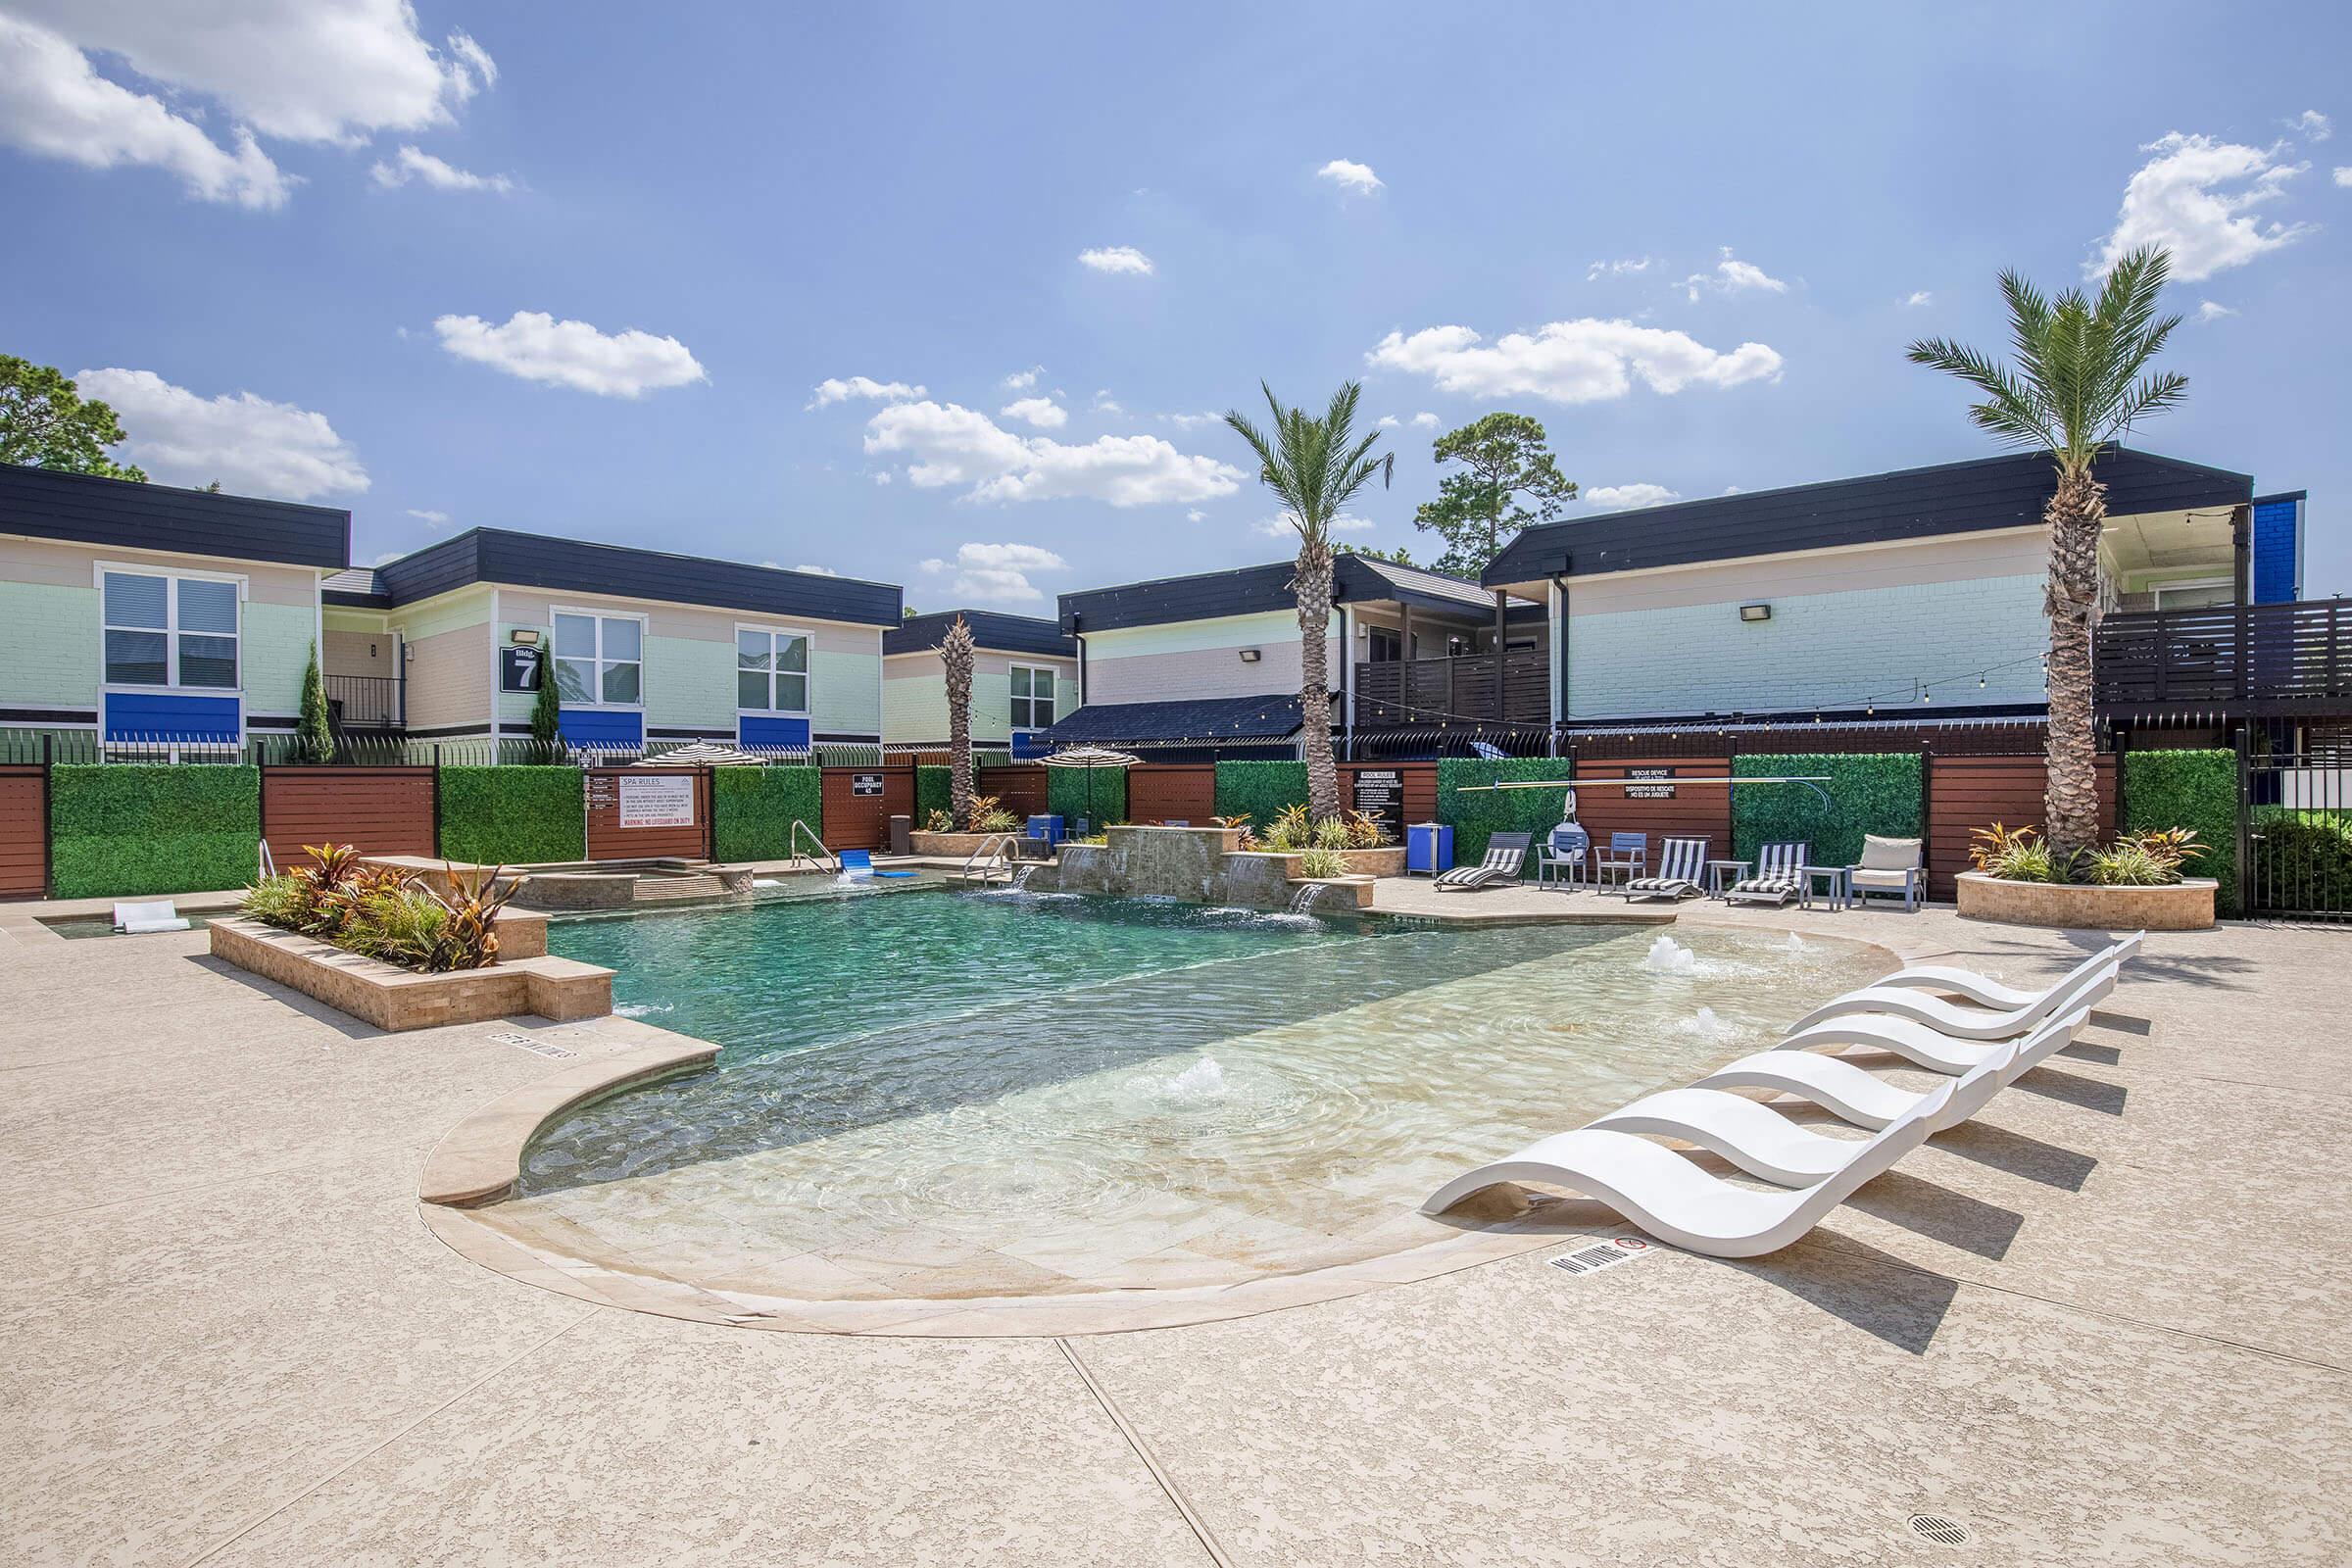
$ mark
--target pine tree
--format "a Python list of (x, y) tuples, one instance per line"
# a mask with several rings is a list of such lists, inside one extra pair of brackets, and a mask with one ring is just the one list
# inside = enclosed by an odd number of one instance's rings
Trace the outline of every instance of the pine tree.
[(552, 659), (543, 654), (539, 661), (539, 676), (529, 722), (538, 761), (551, 762), (560, 760), (562, 752), (561, 729), (561, 704)]
[(317, 644), (313, 641), (303, 682), (295, 743), (296, 756), (302, 762), (326, 763), (333, 760), (336, 748)]

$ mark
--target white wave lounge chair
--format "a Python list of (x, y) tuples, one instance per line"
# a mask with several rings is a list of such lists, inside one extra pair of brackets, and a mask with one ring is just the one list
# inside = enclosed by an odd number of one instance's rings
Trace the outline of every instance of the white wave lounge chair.
[(2009, 1039), (2027, 1032), (2062, 1004), (2103, 966), (2112, 965), (2113, 959), (2104, 954), (2093, 956), (2026, 1004), (2007, 1008), (1988, 1008), (1953, 1003), (1912, 987), (1875, 985), (1850, 992), (1814, 1009), (1791, 1025), (1788, 1034), (1800, 1033), (1817, 1024), (1858, 1013), (1886, 1013), (1912, 1019), (1953, 1038), (1983, 1041)]
[(1810, 845), (1802, 842), (1780, 842), (1761, 845), (1754, 875), (1739, 880), (1725, 895), (1726, 903), (1759, 903), (1778, 906), (1785, 906), (1798, 896), (1802, 887), (1801, 869), (1809, 860)]
[[(1699, 1080), (1695, 1088), (1762, 1088), (1807, 1100), (1858, 1127), (1881, 1130), (1912, 1112), (1925, 1096), (1894, 1086), (1849, 1061), (1814, 1053), (1782, 1049), (1752, 1054)], [(2049, 1020), (2022, 1041), (1993, 1043), (1983, 1057), (1950, 1085), (1938, 1085), (1929, 1096), (1950, 1087), (1956, 1092), (1936, 1114), (1931, 1132), (1941, 1132), (1975, 1115), (2003, 1087), (2071, 1041), (2087, 1020), (2087, 1007)]]
[[(1988, 1007), (2005, 1008), (2028, 1005), (2039, 997), (2039, 992), (2012, 987), (1964, 967), (1932, 964), (1910, 965), (1872, 983), (1880, 987), (1897, 986), (1958, 995), (1970, 1003)], [(2101, 950), (2099, 956), (2113, 958), (2120, 964), (2132, 958), (2145, 938), (2144, 930)]]
[(1634, 877), (1613, 888), (1600, 890), (1631, 901), (1675, 900), (1695, 896), (1701, 891), (1700, 879), (1703, 874), (1709, 842), (1705, 837), (1666, 837), (1657, 875)]
[(1906, 912), (1916, 911), (1924, 890), (1925, 878), (1921, 840), (1886, 838), (1866, 834), (1862, 857), (1848, 870), (1848, 889), (1857, 906), (1866, 895), (1902, 898)]
[(117, 902), (113, 906), (113, 929), (121, 934), (146, 934), (189, 930), (192, 923), (186, 918), (177, 915), (174, 903), (169, 900), (143, 903)]
[[(1856, 1156), (1861, 1141), (1824, 1135), (1796, 1125), (1759, 1102), (1724, 1090), (1693, 1088), (1654, 1094), (1590, 1124), (1592, 1128), (1675, 1138), (1710, 1151), (1753, 1176), (1788, 1187), (1808, 1187), (1835, 1175)], [(1962, 1077), (1933, 1118), (1936, 1132), (1974, 1116), (2005, 1083), (2004, 1072), (2021, 1048), (2017, 1042), (1994, 1046), (1984, 1058)]]
[[(1899, 1055), (1919, 1065), (1948, 1073), (1965, 1073), (1992, 1053), (2000, 1043), (1954, 1039), (1913, 1019), (1883, 1013), (1847, 1014), (1795, 1032), (1783, 1040), (1777, 1050), (1839, 1052), (1852, 1047), (1867, 1047)], [(2053, 1009), (2082, 1018), (2114, 990), (2119, 973), (2110, 965), (2094, 971)]]
[(1511, 1180), (1565, 1187), (1601, 1200), (1655, 1237), (1690, 1250), (1720, 1257), (1751, 1257), (1773, 1252), (1800, 1238), (1861, 1185), (1889, 1168), (1930, 1135), (1932, 1118), (1954, 1091), (1948, 1083), (1917, 1100), (1909, 1114), (1890, 1123), (1872, 1138), (1854, 1143), (1852, 1156), (1833, 1174), (1795, 1192), (1759, 1192), (1722, 1180), (1676, 1152), (1631, 1133), (1587, 1128), (1543, 1139), (1503, 1160), (1475, 1168), (1439, 1188), (1422, 1206), (1423, 1213), (1440, 1214), (1478, 1191)]
[(1533, 835), (1525, 832), (1491, 834), (1483, 860), (1475, 866), (1458, 866), (1440, 874), (1433, 884), (1438, 890), (1478, 891), (1490, 887), (1516, 884)]

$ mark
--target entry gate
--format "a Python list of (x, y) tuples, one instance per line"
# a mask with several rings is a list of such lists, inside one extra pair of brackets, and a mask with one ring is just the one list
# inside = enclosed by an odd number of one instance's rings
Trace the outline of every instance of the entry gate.
[(2239, 868), (2241, 903), (2254, 915), (2328, 921), (2352, 921), (2352, 750), (2330, 750), (2272, 754), (2240, 760)]

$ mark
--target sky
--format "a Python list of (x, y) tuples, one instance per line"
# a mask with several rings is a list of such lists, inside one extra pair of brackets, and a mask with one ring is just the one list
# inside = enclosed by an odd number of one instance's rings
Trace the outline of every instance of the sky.
[(581, 0), (0, 0), (0, 351), (59, 367), (116, 406), (153, 478), (349, 508), (362, 564), (483, 524), (904, 582), (910, 606), (1050, 612), (1060, 591), (1284, 558), (1293, 539), (1218, 413), (1264, 410), (1259, 384), (1313, 407), (1355, 378), (1396, 474), (1352, 506), (1340, 542), (1442, 552), (1410, 519), (1437, 489), (1433, 438), (1496, 408), (1537, 416), (1582, 497), (1568, 515), (1959, 460), (1997, 450), (1966, 421), (1964, 388), (1902, 358), (1921, 334), (2005, 349), (1995, 277), (2014, 267), (2052, 289), (2096, 282), (2104, 259), (2140, 240), (2171, 245), (2186, 404), (2133, 433), (2135, 446), (2253, 474), (2258, 493), (2309, 489), (2306, 595), (2352, 591), (2352, 383), (2351, 8), (2339, 4), (1706, 5), (670, 6)]

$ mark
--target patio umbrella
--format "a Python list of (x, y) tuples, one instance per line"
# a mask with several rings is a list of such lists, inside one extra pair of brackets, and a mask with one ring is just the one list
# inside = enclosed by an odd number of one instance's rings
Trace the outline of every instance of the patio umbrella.
[(717, 743), (696, 742), (656, 755), (643, 758), (628, 765), (640, 767), (766, 765), (768, 759)]
[(1102, 767), (1125, 768), (1139, 763), (1141, 759), (1133, 755), (1104, 748), (1088, 746), (1061, 751), (1042, 759), (1044, 766), (1081, 768), (1086, 770), (1087, 813), (1090, 820), (1092, 815), (1092, 770)]

